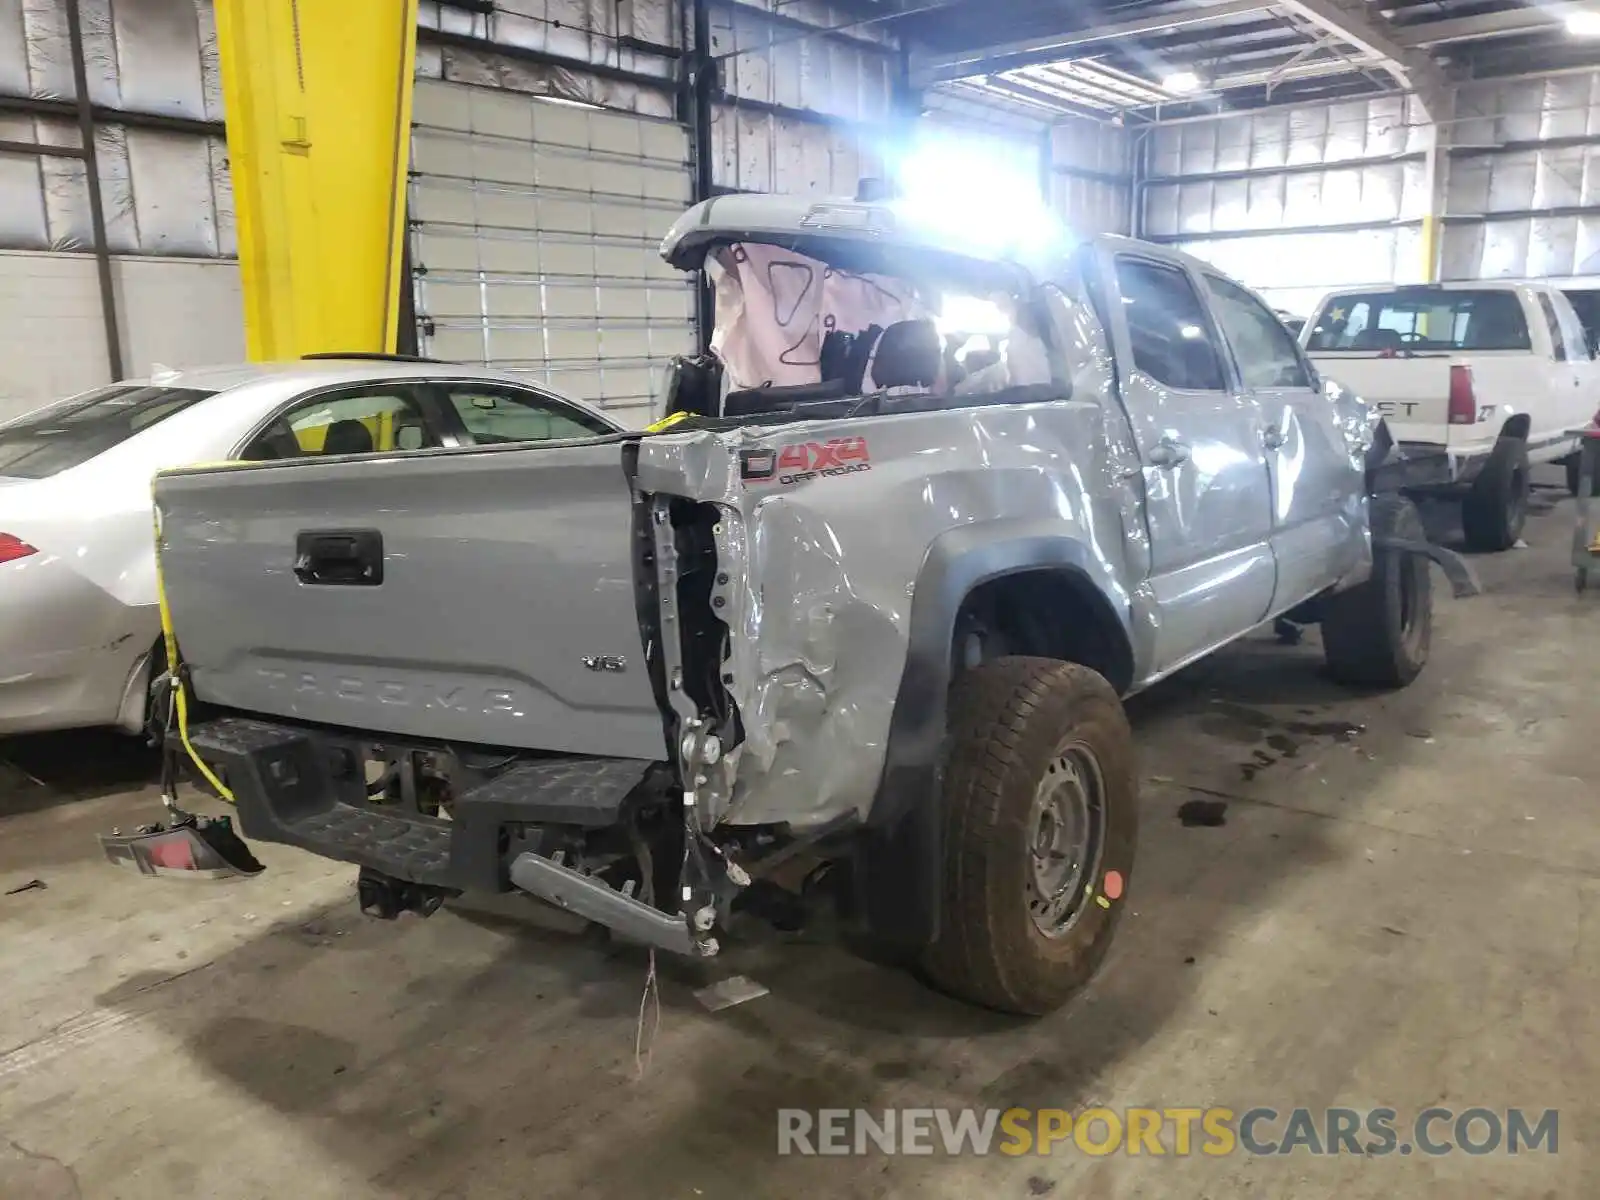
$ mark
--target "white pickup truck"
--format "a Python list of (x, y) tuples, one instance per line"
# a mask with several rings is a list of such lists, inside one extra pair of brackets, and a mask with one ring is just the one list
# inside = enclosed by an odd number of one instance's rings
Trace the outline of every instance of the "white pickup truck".
[(1487, 281), (1393, 287), (1334, 293), (1326, 298), (1301, 333), (1303, 346), (1325, 374), (1358, 393), (1383, 415), (1410, 464), (1408, 491), (1460, 496), (1463, 533), (1471, 550), (1501, 550), (1517, 542), (1526, 516), (1530, 464), (1575, 461), (1572, 429), (1588, 424), (1600, 403), (1600, 370), (1575, 311), (1562, 291), (1548, 284)]

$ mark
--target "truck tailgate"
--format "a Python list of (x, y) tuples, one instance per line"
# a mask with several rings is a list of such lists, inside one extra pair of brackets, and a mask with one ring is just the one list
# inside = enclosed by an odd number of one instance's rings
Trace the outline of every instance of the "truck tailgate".
[(563, 752), (657, 759), (665, 754), (665, 734), (643, 654), (635, 588), (632, 494), (622, 463), (626, 441), (606, 441), (404, 456), (386, 460), (301, 462), (180, 472), (158, 477), (154, 491), (161, 524), (162, 574), (175, 629), (198, 699), (230, 708), (397, 735)]
[(1396, 441), (1447, 444), (1449, 431), (1448, 420), (1451, 358), (1447, 355), (1420, 355), (1413, 357), (1381, 357), (1376, 354), (1341, 352), (1312, 354), (1313, 360), (1323, 374), (1355, 392), (1385, 418)]

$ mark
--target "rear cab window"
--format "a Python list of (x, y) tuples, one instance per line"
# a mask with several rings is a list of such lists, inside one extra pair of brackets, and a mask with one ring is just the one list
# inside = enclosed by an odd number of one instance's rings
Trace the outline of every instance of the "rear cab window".
[(215, 393), (207, 390), (118, 383), (80, 394), (0, 425), (0, 476), (39, 479), (76, 467)]
[(1314, 320), (1305, 348), (1312, 353), (1352, 351), (1381, 354), (1486, 351), (1531, 351), (1532, 343), (1522, 304), (1514, 291), (1507, 289), (1461, 289), (1415, 288), (1340, 295), (1328, 299)]

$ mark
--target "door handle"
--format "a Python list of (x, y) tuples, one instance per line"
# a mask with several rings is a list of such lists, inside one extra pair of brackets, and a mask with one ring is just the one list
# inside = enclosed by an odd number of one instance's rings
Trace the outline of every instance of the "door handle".
[(293, 572), (303, 585), (376, 586), (382, 584), (384, 556), (381, 532), (374, 530), (331, 530), (327, 531), (302, 531), (297, 534)]
[(1280, 427), (1274, 424), (1268, 426), (1263, 430), (1262, 437), (1263, 444), (1267, 449), (1276, 450), (1284, 445), (1286, 438)]
[(1170, 438), (1164, 438), (1149, 450), (1147, 458), (1150, 464), (1162, 469), (1173, 469), (1190, 458), (1190, 446)]

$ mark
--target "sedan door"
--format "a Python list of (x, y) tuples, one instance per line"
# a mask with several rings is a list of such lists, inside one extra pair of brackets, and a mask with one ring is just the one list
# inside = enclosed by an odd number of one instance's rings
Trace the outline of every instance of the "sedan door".
[(1205, 280), (1217, 319), (1230, 349), (1244, 393), (1262, 412), (1261, 438), (1271, 481), (1273, 512), (1271, 542), (1278, 570), (1272, 610), (1280, 613), (1337, 582), (1361, 565), (1367, 552), (1363, 473), (1352, 464), (1332, 403), (1322, 394), (1315, 375), (1284, 326), (1256, 295), (1228, 279), (1206, 271)]
[(1272, 502), (1257, 400), (1241, 393), (1228, 371), (1217, 330), (1201, 297), (1198, 280), (1182, 259), (1118, 242), (1100, 248), (1100, 267), (1115, 300), (1109, 306), (1124, 401), (1144, 463), (1142, 472), (1151, 549), (1151, 586), (1159, 613), (1151, 678), (1167, 673), (1254, 626), (1265, 617), (1273, 595), (1275, 573), (1269, 541), (1272, 531)]

